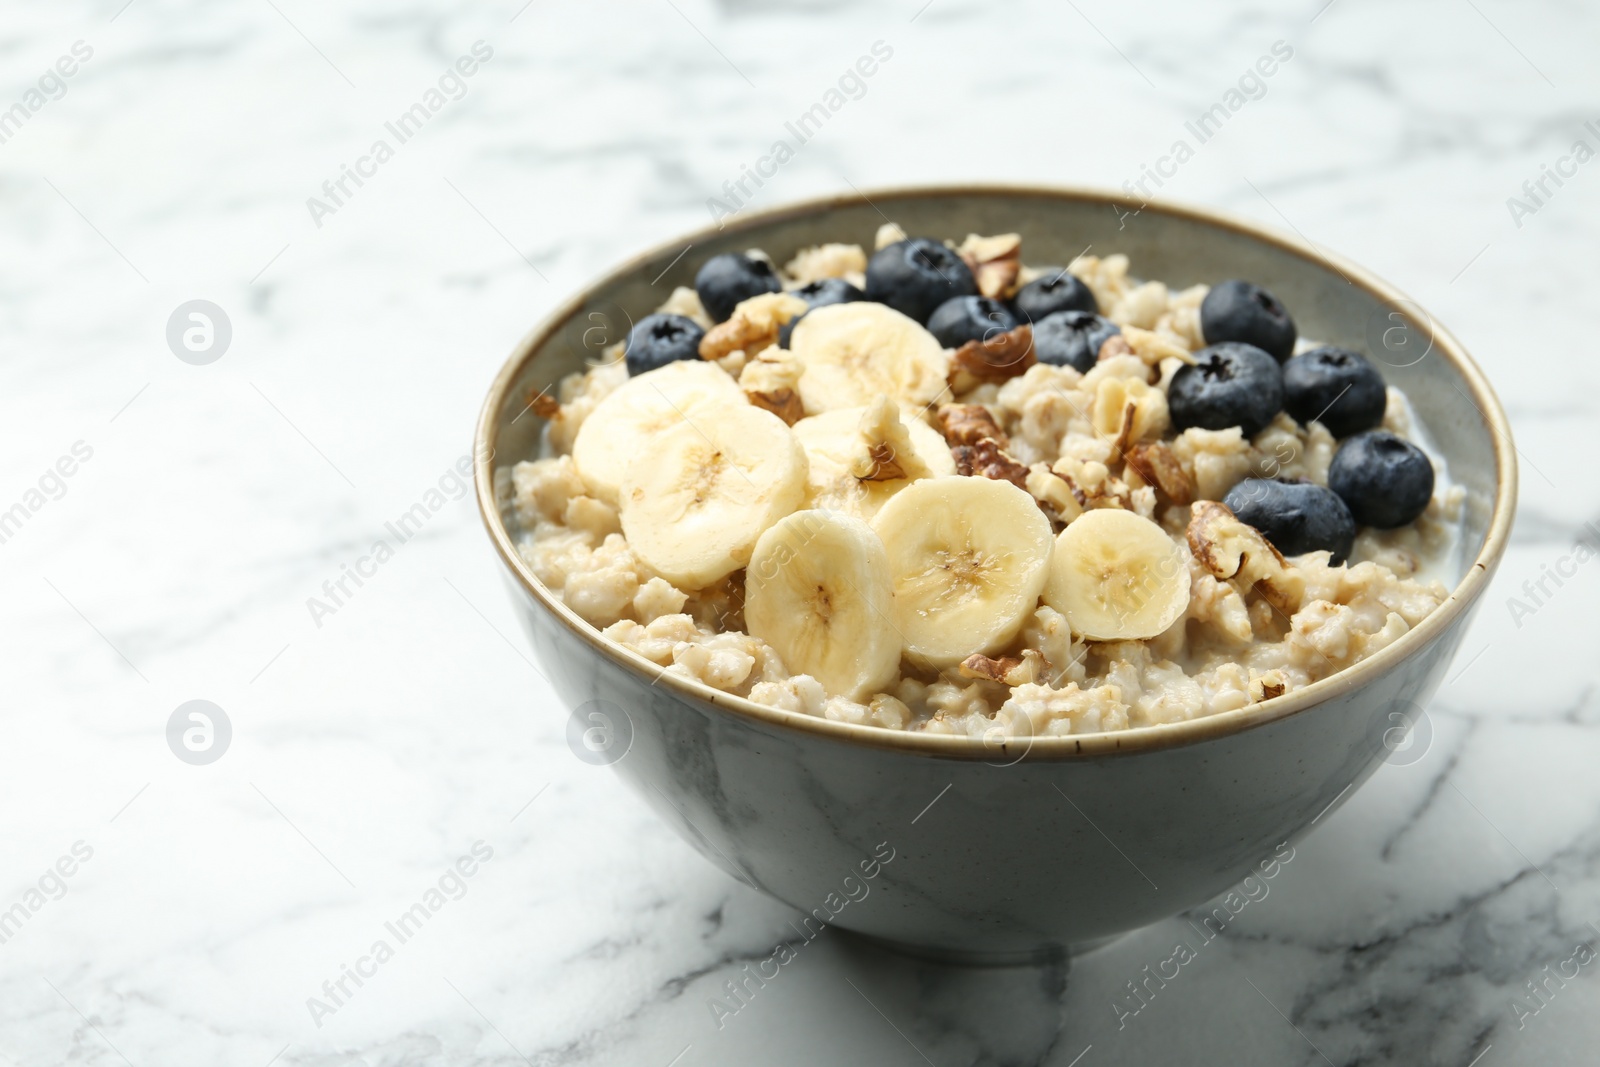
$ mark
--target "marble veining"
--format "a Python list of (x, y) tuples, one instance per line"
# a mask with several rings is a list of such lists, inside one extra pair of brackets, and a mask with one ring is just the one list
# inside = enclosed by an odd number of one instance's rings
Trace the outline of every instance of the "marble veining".
[[(1600, 512), (1600, 377), (1589, 354), (1600, 168), (1583, 166), (1520, 218), (1507, 205), (1599, 117), (1590, 48), (1600, 15), (1578, 3), (1060, 4), (905, 0), (791, 5), (734, 0), (409, 5), (89, 0), (10, 6), (0, 24), (0, 114), (20, 102), (29, 116), (0, 143), (0, 403), (6, 444), (0, 506), (27, 513), (0, 543), (8, 727), (0, 751), (0, 1064), (854, 1064), (1574, 1064), (1591, 1062), (1600, 1033), (1600, 788), (1593, 615), (1600, 561), (1547, 577)], [(469, 499), (444, 488), (426, 526), (319, 620), (307, 608), (464, 454), (481, 394), (510, 346), (545, 310), (619, 258), (709, 220), (707, 202), (876, 40), (894, 59), (749, 201), (754, 208), (827, 191), (936, 179), (1132, 183), (1276, 41), (1295, 57), (1155, 194), (1232, 209), (1349, 255), (1414, 295), (1464, 340), (1496, 384), (1518, 433), (1524, 495), (1513, 543), (1416, 744), (1323, 819), (1255, 899), (1166, 980), (1157, 969), (1202, 918), (1175, 916), (1062, 966), (973, 972), (900, 957), (830, 929), (805, 941), (791, 912), (703, 862), (606, 768), (582, 764), (566, 744), (566, 719), (524, 647)], [(315, 220), (306, 203), (479, 40), (494, 51), (465, 89), (332, 214)], [(493, 856), (326, 1017), (306, 1007), (479, 841)], [(207, 366), (179, 361), (165, 334), (175, 308), (197, 298), (217, 304), (233, 329), (228, 351)], [(225, 709), (233, 739), (214, 764), (181, 761), (165, 737), (174, 708), (199, 697)], [(786, 944), (795, 958), (759, 988), (741, 977)], [(94, 51), (70, 78), (39, 82), (80, 40)], [(67, 476), (48, 475), (79, 441), (93, 452)]]

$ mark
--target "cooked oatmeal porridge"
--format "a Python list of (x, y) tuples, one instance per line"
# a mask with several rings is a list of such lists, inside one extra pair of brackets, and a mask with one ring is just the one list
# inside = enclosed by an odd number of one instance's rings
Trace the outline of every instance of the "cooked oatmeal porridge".
[(978, 736), (1079, 734), (1185, 721), (1276, 697), (1356, 663), (1405, 634), (1446, 599), (1462, 499), (1405, 401), (1361, 354), (1300, 339), (1288, 311), (1267, 289), (1239, 280), (1179, 289), (1133, 277), (1125, 255), (1083, 256), (1062, 267), (1024, 265), (1019, 235), (971, 236), (957, 246), (882, 227), (872, 252), (849, 243), (802, 249), (780, 266), (759, 250), (713, 257), (599, 364), (566, 378), (534, 408), (547, 419), (541, 455), (496, 471), (496, 496), (533, 575), (608, 639), (679, 675), (769, 706), (883, 728)]

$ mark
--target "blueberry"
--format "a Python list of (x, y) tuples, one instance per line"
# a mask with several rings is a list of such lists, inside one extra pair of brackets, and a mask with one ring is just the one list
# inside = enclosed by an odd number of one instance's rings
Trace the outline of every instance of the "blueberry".
[(976, 294), (976, 286), (971, 271), (959, 256), (939, 242), (924, 237), (897, 242), (877, 251), (870, 260), (866, 273), (866, 295), (868, 299), (883, 303), (921, 323), (926, 323), (930, 315), (942, 304), (953, 297)]
[(1062, 268), (1045, 268), (1045, 274), (1024, 286), (1014, 295), (1013, 304), (1021, 321), (1038, 322), (1052, 314), (1063, 311), (1076, 311), (1098, 314), (1099, 308), (1093, 292), (1080, 280)]
[(843, 278), (828, 277), (815, 280), (790, 291), (790, 295), (799, 297), (811, 308), (833, 304), (866, 300), (866, 294), (859, 288)]
[(781, 283), (770, 263), (739, 253), (723, 253), (705, 261), (696, 277), (695, 288), (707, 313), (714, 322), (721, 323), (729, 318), (737, 304), (753, 296), (779, 291)]
[(625, 361), (630, 376), (638, 375), (658, 368), (674, 361), (700, 358), (698, 348), (705, 332), (694, 321), (682, 315), (658, 313), (642, 318), (630, 331), (625, 348)]
[(1382, 376), (1368, 360), (1354, 351), (1333, 346), (1323, 346), (1291, 357), (1282, 367), (1285, 408), (1302, 426), (1318, 420), (1338, 439), (1375, 427), (1381, 423), (1387, 402), (1385, 385)]
[(1248, 478), (1226, 493), (1223, 503), (1242, 521), (1256, 528), (1285, 556), (1297, 556), (1307, 552), (1325, 550), (1332, 554), (1331, 563), (1344, 563), (1351, 550), (1356, 532), (1356, 523), (1344, 501), (1333, 491), (1313, 483)]
[(1180, 368), (1169, 383), (1168, 400), (1173, 425), (1179, 432), (1193, 426), (1215, 431), (1238, 425), (1248, 439), (1268, 425), (1282, 407), (1281, 369), (1272, 356), (1252, 345), (1241, 343), (1224, 343), (1207, 347), (1196, 354), (1196, 363)]
[(1016, 328), (1018, 321), (1009, 308), (999, 301), (988, 297), (976, 296), (963, 296), (953, 298), (940, 305), (928, 319), (927, 328), (945, 348), (958, 348), (970, 341), (981, 341)]
[[(841, 278), (821, 278), (789, 291), (790, 295), (800, 298), (808, 305), (808, 309), (834, 304), (866, 300), (865, 294), (856, 286)], [(788, 348), (794, 325), (805, 315), (803, 313), (781, 326), (779, 334), (779, 346)]]
[(1343, 499), (1358, 523), (1381, 529), (1391, 529), (1407, 525), (1424, 511), (1432, 496), (1435, 478), (1433, 467), (1427, 456), (1414, 444), (1386, 431), (1376, 430), (1351, 436), (1341, 444), (1329, 467), (1328, 486)]
[(1211, 288), (1201, 305), (1201, 327), (1206, 343), (1241, 342), (1256, 346), (1282, 362), (1292, 354), (1297, 334), (1294, 322), (1281, 302), (1267, 290), (1243, 280), (1229, 280)]
[(1121, 334), (1119, 327), (1107, 319), (1089, 311), (1058, 311), (1033, 322), (1034, 349), (1038, 362), (1073, 367), (1082, 372), (1088, 372), (1097, 362), (1099, 350), (1108, 338)]

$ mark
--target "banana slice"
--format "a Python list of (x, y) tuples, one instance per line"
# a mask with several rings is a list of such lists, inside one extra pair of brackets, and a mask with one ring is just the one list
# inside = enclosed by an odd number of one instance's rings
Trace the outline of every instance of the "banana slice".
[(800, 506), (805, 493), (807, 464), (805, 451), (781, 418), (743, 402), (705, 405), (651, 438), (645, 450), (629, 465), (620, 487), (621, 529), (635, 553), (651, 568), (685, 590), (704, 588), (746, 564), (761, 533)]
[(974, 654), (996, 652), (1010, 643), (1025, 620), (1034, 612), (1048, 575), (1052, 540), (1052, 526), (1028, 493), (1007, 482), (978, 477), (950, 476), (914, 481), (882, 506), (871, 524), (886, 546), (893, 583), (895, 624), (903, 640), (905, 654), (919, 665), (934, 668), (951, 666)]
[(915, 411), (950, 398), (946, 380), (950, 362), (939, 342), (917, 322), (883, 304), (862, 301), (818, 307), (799, 320), (791, 335), (790, 350), (803, 367), (798, 390), (808, 414), (869, 404), (882, 394)]
[[(808, 455), (809, 467), (806, 507), (841, 511), (869, 522), (889, 499), (912, 482), (914, 478), (862, 479), (856, 472), (871, 465), (874, 450), (886, 445), (885, 434), (868, 432), (869, 416), (874, 407), (842, 408), (801, 419), (792, 428)], [(899, 417), (916, 458), (935, 476), (956, 474), (954, 459), (942, 435), (911, 414), (901, 410)]]
[(657, 434), (712, 405), (747, 402), (736, 381), (714, 364), (682, 359), (630, 379), (604, 398), (581, 424), (572, 447), (573, 461), (590, 494), (617, 506), (623, 477), (634, 459), (651, 451)]
[(766, 530), (757, 542), (746, 575), (745, 618), (749, 633), (771, 644), (790, 673), (812, 675), (831, 694), (861, 702), (893, 683), (899, 672), (901, 644), (892, 622), (889, 565), (884, 546), (875, 532), (861, 519), (821, 509), (796, 512)]
[(1185, 613), (1190, 597), (1190, 576), (1183, 552), (1159, 525), (1130, 511), (1109, 508), (1088, 511), (1071, 522), (1056, 540), (1043, 602), (1064, 614), (1073, 633), (1100, 641), (1146, 639), (1162, 634)]

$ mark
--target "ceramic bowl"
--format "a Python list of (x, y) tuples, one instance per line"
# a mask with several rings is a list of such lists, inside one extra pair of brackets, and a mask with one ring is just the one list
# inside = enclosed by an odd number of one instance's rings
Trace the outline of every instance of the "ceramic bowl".
[[(808, 935), (825, 923), (943, 959), (998, 963), (1058, 955), (1207, 902), (1306, 833), (1395, 752), (1440, 682), (1506, 544), (1515, 501), (1514, 451), (1501, 405), (1461, 345), (1414, 303), (1363, 269), (1284, 235), (1214, 211), (1136, 202), (1100, 191), (1032, 187), (952, 186), (898, 189), (809, 201), (749, 215), (667, 243), (620, 266), (563, 304), (516, 347), (489, 392), (475, 435), (478, 504), (521, 620), (560, 701), (578, 750), (607, 763), (678, 833), (729, 875), (803, 912), (795, 927)], [(1403, 388), (1467, 496), (1454, 591), (1442, 607), (1392, 645), (1347, 670), (1276, 699), (1181, 724), (1083, 736), (989, 740), (886, 731), (776, 710), (684, 680), (605, 640), (532, 576), (494, 500), (493, 468), (536, 455), (540, 424), (528, 401), (614, 341), (716, 253), (760, 247), (781, 263), (799, 248), (837, 240), (871, 246), (876, 228), (889, 218), (911, 233), (947, 237), (1020, 231), (1027, 263), (1065, 263), (1085, 249), (1129, 254), (1136, 275), (1180, 286), (1241, 276), (1267, 285), (1291, 308), (1303, 335), (1371, 352), (1390, 383)]]

